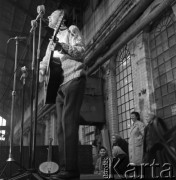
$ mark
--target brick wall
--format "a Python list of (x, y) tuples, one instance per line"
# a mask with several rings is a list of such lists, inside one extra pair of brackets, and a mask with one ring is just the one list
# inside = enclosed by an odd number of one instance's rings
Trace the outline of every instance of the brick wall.
[(86, 9), (84, 16), (84, 24), (83, 32), (86, 44), (90, 42), (93, 38), (95, 34), (106, 21), (109, 17), (115, 10), (117, 7), (121, 2), (122, 1), (112, 0), (107, 0), (109, 1), (103, 0), (99, 6), (95, 9), (91, 9), (93, 8), (90, 6)]
[[(151, 66), (150, 61), (150, 57), (148, 43), (148, 36), (149, 36), (147, 32), (143, 31), (137, 36), (128, 43), (128, 48), (130, 52), (131, 60), (132, 74), (134, 102), (134, 110), (139, 112), (141, 114), (141, 118), (146, 124), (149, 117), (149, 116), (155, 112), (156, 106), (154, 102), (153, 93), (153, 86)], [(110, 135), (113, 133), (118, 133), (118, 124), (119, 124), (118, 120), (117, 107), (118, 109), (117, 102), (117, 93), (116, 74), (114, 71), (113, 67), (117, 67), (114, 61), (116, 61), (116, 57), (112, 57), (110, 61), (105, 64), (104, 66), (106, 70), (105, 79), (105, 90), (104, 88), (105, 96), (106, 118), (107, 125), (108, 129), (109, 127)]]
[(138, 111), (141, 115), (141, 117), (146, 124), (146, 118), (147, 118), (149, 114), (154, 113), (155, 109), (155, 106), (153, 98), (153, 85), (151, 72), (150, 57), (148, 47), (148, 34), (144, 32), (142, 32), (139, 34), (133, 39), (128, 43), (129, 48), (131, 55), (133, 84), (134, 94), (134, 105), (135, 111)]

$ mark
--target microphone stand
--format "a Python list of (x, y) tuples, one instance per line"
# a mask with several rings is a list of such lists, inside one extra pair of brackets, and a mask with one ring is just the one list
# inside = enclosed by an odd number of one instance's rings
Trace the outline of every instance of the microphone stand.
[(31, 28), (30, 33), (34, 34), (33, 35), (33, 45), (32, 62), (31, 66), (32, 74), (32, 78), (31, 93), (30, 106), (31, 104), (30, 108), (31, 112), (31, 116), (30, 120), (31, 118), (30, 125), (31, 123), (30, 132), (30, 139), (29, 154), (29, 168), (33, 167), (31, 166), (32, 164), (32, 147), (33, 131), (32, 133), (33, 125), (33, 107), (34, 91), (34, 78), (35, 62), (35, 31), (37, 27), (37, 21), (32, 21), (33, 25), (32, 23), (32, 30)]
[(38, 97), (39, 81), (39, 71), (40, 55), (41, 41), (41, 37), (42, 21), (43, 15), (42, 12), (39, 18), (39, 33), (37, 54), (36, 72), (36, 79), (35, 94), (35, 107), (34, 122), (33, 137), (32, 152), (32, 160), (31, 164), (35, 169), (35, 156), (36, 140), (37, 124), (38, 107)]
[(21, 131), (20, 146), (20, 164), (23, 165), (22, 161), (23, 155), (23, 129), (24, 125), (23, 127), (24, 121), (24, 103), (25, 91), (25, 87), (27, 74), (27, 70), (25, 66), (21, 68), (22, 75), (21, 76), (20, 80), (22, 80), (23, 87), (22, 88), (22, 111), (21, 126)]
[[(31, 173), (30, 177), (33, 177), (39, 180), (41, 180), (45, 178), (41, 176), (35, 168), (35, 159), (36, 141), (37, 124), (38, 106), (38, 98), (39, 80), (39, 71), (40, 55), (41, 39), (41, 35), (42, 23), (43, 13), (40, 13), (39, 18), (39, 37), (38, 42), (37, 57), (36, 68), (35, 91), (35, 105), (34, 122), (32, 123), (33, 125), (33, 133), (31, 128), (32, 138), (32, 149), (31, 153), (32, 153), (30, 164), (32, 175)], [(35, 51), (35, 31), (33, 31), (33, 53), (32, 70), (32, 75), (34, 78), (34, 69)], [(31, 120), (33, 119), (33, 115), (32, 117), (33, 111), (33, 92), (32, 90), (31, 97)], [(33, 91), (33, 88), (32, 89)]]
[(16, 74), (17, 66), (18, 51), (18, 47), (20, 39), (21, 38), (16, 38), (14, 39), (16, 42), (15, 58), (14, 71), (13, 87), (12, 96), (11, 111), (10, 128), (10, 135), (9, 142), (10, 140), (9, 151), (9, 155), (6, 163), (0, 174), (0, 178), (2, 177), (5, 172), (6, 169), (9, 164), (10, 164), (10, 167), (12, 162), (16, 165), (20, 167), (20, 169), (24, 169), (25, 168), (21, 168), (21, 165), (15, 161), (12, 154), (13, 144), (13, 136), (14, 128), (13, 130), (14, 116), (14, 107), (15, 103), (16, 89), (16, 80), (17, 72)]
[[(36, 72), (36, 76), (35, 99), (35, 106), (34, 123), (33, 120), (33, 87), (34, 75), (35, 49), (35, 29), (37, 26), (37, 19), (35, 20), (35, 24), (33, 21), (35, 27), (32, 27), (30, 33), (33, 33), (33, 48), (32, 67), (32, 80), (31, 103), (31, 126), (30, 143), (30, 152), (29, 157), (30, 157), (29, 161), (29, 165), (30, 169), (22, 174), (7, 180), (15, 180), (23, 178), (27, 178), (30, 180), (36, 179), (39, 180), (44, 180), (45, 178), (40, 175), (35, 168), (35, 153), (36, 141), (37, 123), (38, 105), (38, 93), (39, 79), (38, 81), (39, 73), (39, 65), (40, 55), (41, 37), (42, 19), (43, 15), (41, 12), (39, 16), (38, 14), (38, 18), (40, 19), (39, 26), (39, 33), (38, 46), (37, 53)], [(33, 127), (33, 132), (32, 130)], [(34, 128), (33, 126), (34, 124)], [(32, 144), (32, 148), (31, 146)]]

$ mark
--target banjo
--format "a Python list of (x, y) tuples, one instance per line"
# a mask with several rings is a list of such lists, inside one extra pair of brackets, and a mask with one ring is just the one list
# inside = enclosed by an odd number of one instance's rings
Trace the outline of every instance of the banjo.
[(54, 139), (50, 138), (49, 140), (49, 144), (48, 153), (47, 162), (42, 162), (44, 163), (40, 164), (39, 169), (40, 172), (46, 175), (51, 175), (57, 173), (59, 169), (59, 167), (57, 163), (51, 161), (52, 157), (52, 140)]

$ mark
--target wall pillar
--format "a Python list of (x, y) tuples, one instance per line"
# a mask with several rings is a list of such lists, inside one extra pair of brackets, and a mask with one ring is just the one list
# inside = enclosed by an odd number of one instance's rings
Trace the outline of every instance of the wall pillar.
[(129, 42), (129, 49), (131, 54), (132, 66), (133, 85), (134, 95), (134, 105), (135, 111), (139, 112), (143, 121), (147, 124), (147, 120), (149, 116), (155, 112), (156, 108), (156, 106), (154, 102), (153, 92), (154, 92), (153, 88), (152, 73), (150, 56), (149, 49), (149, 44), (148, 38), (149, 40), (149, 35), (147, 32), (143, 31), (142, 32)]
[(116, 56), (113, 56), (110, 60), (107, 66), (106, 75), (106, 81), (105, 94), (105, 98), (106, 104), (105, 102), (106, 116), (106, 122), (109, 129), (110, 135), (118, 133), (118, 124), (117, 107), (117, 98), (116, 77)]

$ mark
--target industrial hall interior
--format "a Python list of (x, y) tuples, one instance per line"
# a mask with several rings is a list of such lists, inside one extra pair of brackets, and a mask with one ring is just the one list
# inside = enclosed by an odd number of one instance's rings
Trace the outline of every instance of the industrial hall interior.
[[(156, 174), (162, 178), (176, 175), (176, 165), (172, 162), (176, 161), (176, 0), (0, 0), (0, 179), (74, 179), (82, 179), (86, 180), (131, 178), (137, 176), (145, 179), (145, 172), (151, 173), (151, 168), (145, 168), (148, 161), (151, 166), (157, 161), (160, 167), (156, 168)], [(122, 154), (127, 160), (117, 167), (116, 158), (121, 160)], [(45, 163), (53, 163), (51, 168), (45, 169)], [(103, 164), (98, 164), (99, 157), (102, 163), (108, 156), (108, 164), (105, 160)], [(146, 171), (140, 169), (142, 162)], [(76, 165), (72, 165), (78, 162), (78, 170)], [(102, 157), (103, 151), (106, 157)]]

